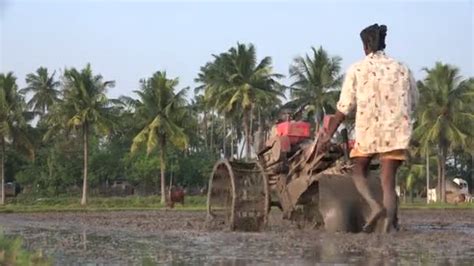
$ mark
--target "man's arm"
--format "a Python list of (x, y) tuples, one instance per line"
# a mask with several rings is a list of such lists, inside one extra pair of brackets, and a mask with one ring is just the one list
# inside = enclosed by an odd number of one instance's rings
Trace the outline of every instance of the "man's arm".
[(333, 138), (332, 137), (339, 126), (345, 119), (346, 115), (338, 110), (337, 110), (333, 118), (329, 123), (328, 128), (327, 134), (329, 135), (329, 138)]
[(355, 109), (356, 105), (356, 77), (354, 71), (354, 66), (352, 66), (347, 72), (346, 76), (343, 83), (339, 100), (337, 104), (337, 110), (335, 115), (333, 119), (329, 123), (328, 127), (327, 132), (323, 132), (323, 136), (320, 136), (321, 140), (321, 145), (326, 146), (329, 142), (339, 126), (344, 120), (347, 115)]
[(344, 120), (347, 115), (355, 109), (356, 105), (356, 83), (355, 68), (357, 67), (352, 66), (348, 70), (342, 86), (341, 92), (339, 100), (337, 104), (337, 110), (335, 116), (331, 121), (328, 127), (328, 133), (331, 138), (339, 126)]

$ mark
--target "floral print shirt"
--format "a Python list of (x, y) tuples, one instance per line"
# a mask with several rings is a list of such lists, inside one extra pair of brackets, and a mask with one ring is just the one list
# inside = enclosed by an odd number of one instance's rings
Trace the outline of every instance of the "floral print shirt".
[(415, 80), (409, 68), (388, 56), (382, 51), (370, 54), (350, 67), (346, 75), (339, 100), (337, 104), (337, 109), (346, 115), (356, 109), (355, 130), (355, 148), (359, 151), (365, 153), (379, 153), (408, 148), (412, 132), (414, 110), (419, 96)]

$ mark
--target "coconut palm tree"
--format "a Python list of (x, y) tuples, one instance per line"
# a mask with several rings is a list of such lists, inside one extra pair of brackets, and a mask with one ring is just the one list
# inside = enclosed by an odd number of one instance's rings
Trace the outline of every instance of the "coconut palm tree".
[(238, 110), (242, 110), (246, 150), (246, 159), (250, 159), (251, 145), (252, 141), (251, 120), (255, 106), (259, 100), (271, 99), (283, 95), (276, 80), (282, 77), (282, 75), (273, 73), (271, 65), (271, 57), (265, 57), (257, 64), (255, 47), (251, 44), (247, 45), (238, 43), (236, 47), (232, 47), (226, 52), (214, 57), (214, 61), (206, 65), (204, 69), (205, 77), (203, 80), (205, 87), (205, 96), (216, 108), (220, 112), (230, 113)]
[(29, 93), (33, 94), (32, 98), (28, 101), (28, 108), (34, 111), (38, 112), (43, 116), (53, 104), (58, 101), (60, 93), (58, 89), (60, 82), (54, 79), (55, 72), (49, 76), (48, 72), (48, 68), (41, 67), (37, 69), (36, 73), (31, 73), (27, 75), (26, 79), (27, 87), (19, 91), (25, 94)]
[[(265, 132), (271, 129), (276, 120), (276, 117), (282, 105), (281, 97), (276, 97), (273, 95), (275, 97), (270, 97), (260, 98), (256, 100), (255, 108), (257, 125), (257, 129), (255, 133), (256, 137), (255, 136), (254, 147), (257, 152), (261, 150), (263, 146), (265, 139)], [(283, 95), (284, 87), (279, 85), (278, 88)]]
[[(215, 152), (215, 124), (219, 117), (219, 115), (224, 116), (228, 115), (225, 110), (220, 109), (216, 111), (219, 100), (217, 96), (220, 88), (216, 85), (221, 78), (225, 78), (225, 74), (223, 71), (223, 66), (218, 66), (219, 63), (223, 61), (214, 55), (215, 61), (206, 63), (206, 65), (201, 67), (197, 78), (195, 78), (195, 83), (202, 84), (195, 88), (196, 100), (200, 105), (203, 110), (203, 120), (205, 131), (205, 137), (206, 149), (208, 149), (212, 152)], [(204, 91), (204, 96), (199, 94)], [(210, 125), (209, 132), (208, 131), (208, 126)]]
[(0, 205), (3, 205), (5, 201), (4, 185), (5, 181), (4, 171), (5, 155), (5, 148), (7, 144), (13, 144), (15, 148), (20, 149), (32, 158), (34, 157), (34, 152), (33, 147), (26, 134), (26, 127), (25, 106), (24, 99), (18, 91), (15, 77), (12, 72), (6, 74), (0, 73), (0, 164), (1, 186), (1, 196)]
[(114, 126), (113, 101), (107, 98), (106, 93), (107, 89), (115, 85), (115, 81), (103, 81), (102, 75), (94, 75), (89, 63), (85, 68), (80, 71), (74, 68), (66, 69), (64, 73), (63, 92), (62, 90), (63, 98), (58, 104), (53, 107), (52, 113), (48, 118), (48, 123), (50, 127), (44, 138), (47, 139), (55, 132), (62, 130), (67, 133), (78, 133), (82, 135), (83, 143), (83, 187), (82, 192), (81, 205), (86, 205), (87, 201), (88, 179), (88, 147), (90, 135), (96, 133), (103, 135), (109, 134)]
[(196, 95), (192, 103), (192, 106), (197, 116), (199, 116), (199, 114), (202, 114), (202, 119), (200, 123), (202, 127), (202, 133), (204, 144), (204, 146), (207, 150), (208, 146), (208, 108), (203, 96), (201, 95)]
[(438, 62), (430, 69), (425, 68), (427, 76), (423, 81), (418, 83), (421, 96), (418, 113), (418, 125), (414, 133), (415, 137), (419, 140), (422, 148), (422, 153), (425, 154), (433, 144), (437, 149), (438, 173), (438, 184), (441, 184), (441, 199), (446, 202), (445, 184), (446, 160), (449, 152), (455, 147), (466, 147), (467, 140), (473, 137), (472, 128), (474, 128), (474, 115), (469, 104), (474, 96), (474, 79), (472, 78), (463, 80), (459, 75), (459, 70), (455, 67)]
[(161, 202), (164, 204), (166, 200), (165, 191), (166, 147), (171, 143), (179, 148), (185, 148), (188, 142), (188, 139), (180, 122), (184, 116), (186, 111), (185, 104), (186, 106), (185, 94), (188, 88), (185, 88), (176, 93), (174, 91), (179, 82), (178, 78), (174, 79), (168, 79), (165, 72), (157, 71), (151, 78), (141, 81), (141, 89), (135, 92), (140, 99), (136, 100), (126, 97), (122, 97), (122, 100), (134, 107), (136, 114), (136, 121), (142, 125), (141, 130), (134, 138), (131, 150), (132, 153), (136, 152), (141, 145), (145, 144), (147, 153), (150, 154), (153, 150), (158, 149), (160, 161), (161, 181)]
[(337, 56), (330, 57), (326, 51), (321, 46), (318, 50), (312, 47), (312, 55), (306, 54), (305, 57), (298, 57), (294, 59), (293, 63), (290, 67), (290, 76), (294, 81), (290, 86), (290, 91), (291, 101), (294, 106), (301, 106), (307, 104), (308, 117), (316, 116), (317, 125), (321, 121), (324, 115), (335, 111), (334, 107), (336, 103), (343, 77), (340, 73), (341, 58)]

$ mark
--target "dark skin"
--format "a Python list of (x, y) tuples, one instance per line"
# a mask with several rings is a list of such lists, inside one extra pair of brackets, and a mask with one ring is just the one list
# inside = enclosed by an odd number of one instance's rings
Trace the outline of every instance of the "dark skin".
[[(395, 182), (395, 178), (398, 168), (401, 164), (400, 160), (384, 159), (380, 159), (381, 167), (381, 179), (383, 195), (383, 207), (376, 200), (368, 185), (368, 170), (372, 157), (357, 157), (352, 159), (354, 163), (353, 178), (356, 188), (371, 208), (371, 213), (364, 226), (363, 231), (367, 232), (371, 231), (375, 223), (385, 212), (386, 216), (384, 220), (384, 231), (388, 233), (393, 230), (393, 222), (395, 218), (397, 205), (396, 201)], [(334, 118), (331, 121), (328, 127), (328, 131), (323, 133), (319, 136), (318, 149), (322, 151), (327, 147), (332, 137), (339, 126), (345, 120), (345, 115), (337, 110)], [(364, 45), (364, 51), (366, 55), (371, 53), (370, 49)]]

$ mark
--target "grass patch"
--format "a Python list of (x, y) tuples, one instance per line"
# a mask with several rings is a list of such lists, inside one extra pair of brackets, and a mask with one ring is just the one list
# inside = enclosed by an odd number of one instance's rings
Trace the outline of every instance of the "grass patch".
[(408, 198), (406, 201), (402, 200), (401, 200), (400, 204), (400, 208), (405, 209), (474, 209), (474, 202), (468, 203), (448, 204), (439, 202), (426, 204), (426, 198), (422, 198), (416, 197), (411, 202)]
[[(6, 206), (0, 206), (0, 213), (42, 212), (81, 212), (112, 211), (143, 210), (158, 210), (167, 208), (160, 203), (161, 198), (158, 196), (152, 196), (142, 197), (138, 196), (120, 197), (89, 197), (87, 206), (80, 206), (80, 197), (66, 197), (45, 198), (22, 198), (8, 199)], [(401, 203), (400, 208), (403, 209), (474, 209), (474, 203), (447, 204), (439, 203), (426, 204), (423, 200), (415, 200), (415, 203)], [(175, 210), (192, 211), (201, 211), (206, 210), (206, 196), (187, 196), (185, 199), (185, 205), (175, 204)]]
[[(159, 196), (151, 196), (145, 197), (131, 196), (129, 197), (93, 197), (88, 199), (88, 203), (85, 207), (80, 205), (80, 198), (71, 197), (40, 198), (36, 199), (26, 198), (10, 199), (5, 206), (0, 206), (0, 213), (36, 212), (55, 212), (78, 211), (109, 211), (132, 210), (157, 210), (167, 208), (160, 203), (161, 199)], [(206, 196), (186, 196), (184, 207), (180, 204), (175, 204), (175, 209), (182, 210), (206, 210)]]
[(6, 237), (0, 230), (0, 265), (23, 265), (27, 266), (32, 265), (41, 266), (52, 265), (52, 261), (48, 258), (43, 255), (42, 252), (31, 252), (24, 249), (22, 245), (23, 243), (22, 239), (17, 237), (16, 238)]
[(426, 203), (417, 202), (413, 203), (402, 203), (400, 206), (401, 209), (474, 209), (474, 203), (461, 203), (457, 204), (437, 203), (432, 203), (428, 204)]

